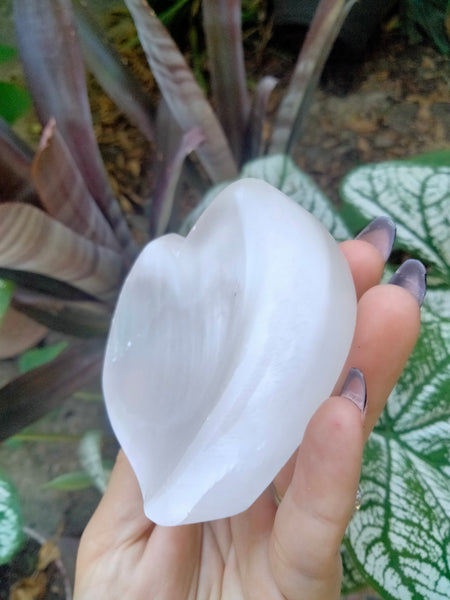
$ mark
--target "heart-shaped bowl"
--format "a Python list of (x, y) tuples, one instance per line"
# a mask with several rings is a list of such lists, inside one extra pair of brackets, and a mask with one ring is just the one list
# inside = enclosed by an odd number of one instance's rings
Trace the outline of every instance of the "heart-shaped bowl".
[(220, 192), (185, 238), (171, 233), (149, 243), (137, 259), (121, 290), (109, 336), (104, 363), (103, 384), (108, 413), (115, 433), (136, 474), (143, 496), (145, 515), (160, 525), (177, 525), (228, 517), (247, 509), (263, 491), (299, 445), (310, 417), (332, 390), (343, 367), (353, 338), (356, 310), (355, 292), (350, 270), (336, 242), (318, 220), (268, 183), (254, 179), (241, 179)]

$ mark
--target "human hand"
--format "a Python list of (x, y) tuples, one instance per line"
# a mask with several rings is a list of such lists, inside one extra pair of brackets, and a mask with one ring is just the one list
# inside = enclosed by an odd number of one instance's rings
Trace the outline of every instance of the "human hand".
[[(398, 378), (415, 343), (419, 328), (419, 306), (425, 290), (424, 272), (416, 261), (408, 261), (397, 273), (391, 285), (377, 285), (394, 236), (388, 220), (377, 220), (354, 241), (344, 242), (341, 246), (351, 268), (358, 297), (357, 323), (352, 347), (334, 396), (325, 401), (310, 421), (299, 449), (276, 478), (271, 489), (267, 489), (247, 511), (230, 518), (199, 524), (170, 527), (157, 526), (145, 517), (140, 489), (126, 457), (120, 452), (107, 490), (82, 537), (77, 563), (75, 600), (129, 599), (134, 600), (170, 600), (199, 599), (336, 600), (340, 593), (342, 567), (339, 552), (341, 541), (354, 509), (364, 443), (380, 415), (389, 394)], [(364, 373), (368, 400), (366, 411), (364, 378), (360, 372)], [(283, 498), (278, 507), (277, 497)]]

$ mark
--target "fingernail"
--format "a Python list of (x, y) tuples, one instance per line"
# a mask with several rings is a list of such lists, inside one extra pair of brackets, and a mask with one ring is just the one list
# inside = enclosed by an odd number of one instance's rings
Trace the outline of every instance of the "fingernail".
[(341, 395), (351, 401), (360, 409), (362, 416), (364, 416), (366, 411), (367, 399), (366, 385), (364, 376), (360, 370), (355, 368), (351, 368), (343, 385)]
[(397, 285), (405, 289), (411, 293), (417, 301), (420, 307), (422, 305), (426, 292), (426, 270), (424, 266), (420, 261), (413, 259), (407, 259), (396, 271), (389, 282), (391, 284)]
[(385, 263), (390, 256), (395, 239), (396, 233), (396, 227), (394, 222), (388, 217), (382, 216), (375, 219), (356, 236), (356, 239), (365, 241), (373, 245), (381, 254)]

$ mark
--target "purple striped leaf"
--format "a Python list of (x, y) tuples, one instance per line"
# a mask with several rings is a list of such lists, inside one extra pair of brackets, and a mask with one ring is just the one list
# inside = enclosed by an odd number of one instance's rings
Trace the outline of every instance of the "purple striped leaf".
[(151, 115), (152, 110), (150, 101), (138, 80), (132, 75), (131, 71), (124, 67), (118, 54), (108, 41), (102, 32), (97, 26), (90, 14), (80, 3), (74, 3), (76, 18), (82, 49), (83, 55), (87, 67), (105, 91), (120, 109), (141, 132), (150, 141), (154, 140), (154, 127)]
[(289, 154), (301, 134), (303, 122), (310, 105), (321, 74), (334, 42), (348, 13), (354, 4), (356, 0), (321, 0), (318, 6), (297, 61), (290, 83), (278, 110), (269, 149), (269, 154)]
[(89, 191), (68, 148), (58, 130), (53, 117), (46, 126), (42, 135), (39, 147), (32, 163), (32, 178), (44, 209), (49, 215), (79, 234), (103, 246), (119, 251), (119, 246), (110, 226), (96, 204)]
[(250, 106), (247, 89), (246, 75), (242, 42), (241, 15), (241, 0), (203, 0), (202, 6), (204, 29), (206, 37), (207, 51), (214, 106), (237, 161), (241, 160), (243, 135), (246, 127)]
[(147, 3), (140, 0), (125, 0), (135, 23), (138, 34), (154, 76), (173, 115), (184, 132), (197, 128), (201, 128), (206, 140), (197, 150), (197, 154), (205, 170), (214, 182), (237, 177), (237, 166), (222, 128), (203, 92), (197, 83), (184, 58), (165, 28)]
[(0, 205), (0, 265), (5, 268), (30, 271), (56, 278), (76, 286), (89, 293), (105, 299), (114, 299), (123, 278), (124, 265), (120, 254), (95, 244), (75, 233), (40, 210), (32, 206), (16, 203), (5, 203)]
[(183, 135), (180, 145), (174, 155), (168, 162), (159, 179), (153, 198), (153, 209), (154, 235), (159, 236), (164, 233), (169, 222), (173, 206), (176, 189), (184, 162), (185, 158), (203, 142), (204, 138), (203, 132), (198, 129), (194, 129)]
[(36, 205), (39, 203), (30, 178), (30, 170), (32, 153), (7, 124), (0, 117), (0, 179), (1, 183), (0, 194), (0, 202), (11, 201), (29, 202)]
[(109, 310), (104, 304), (97, 302), (87, 302), (62, 300), (38, 292), (17, 288), (13, 294), (12, 305), (16, 310), (55, 331), (69, 335), (82, 338), (106, 336), (110, 325), (111, 314)]
[(125, 254), (126, 259), (131, 262), (135, 255), (135, 246), (126, 222), (109, 185), (105, 169), (97, 146), (92, 123), (87, 93), (85, 73), (80, 51), (73, 12), (70, 0), (41, 0), (37, 3), (26, 0), (14, 0), (13, 7), (18, 44), (27, 81), (40, 121), (44, 125), (53, 117), (92, 195), (111, 226)]
[(58, 406), (64, 398), (68, 397), (76, 391), (98, 377), (100, 372), (103, 358), (103, 341), (90, 341), (75, 343), (51, 362), (26, 373), (14, 379), (0, 390), (0, 441), (5, 440)]

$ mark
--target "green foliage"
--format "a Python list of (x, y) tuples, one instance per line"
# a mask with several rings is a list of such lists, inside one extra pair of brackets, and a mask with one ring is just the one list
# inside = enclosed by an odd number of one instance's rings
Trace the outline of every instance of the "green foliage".
[(0, 279), (0, 328), (5, 315), (10, 305), (11, 300), (14, 289), (14, 283), (4, 279)]
[(439, 49), (444, 54), (450, 54), (450, 4), (449, 0), (402, 0), (401, 10), (403, 26), (412, 42), (417, 41), (421, 39), (424, 33), (431, 38)]
[[(9, 123), (13, 123), (27, 112), (31, 107), (31, 99), (29, 94), (26, 89), (14, 83), (10, 82), (0, 81), (0, 116)], [(5, 63), (13, 59), (17, 56), (17, 50), (13, 47), (0, 44), (0, 64)]]
[(56, 344), (40, 348), (36, 348), (26, 351), (19, 358), (18, 363), (19, 373), (26, 373), (51, 361), (57, 357), (61, 352), (67, 348), (68, 344), (65, 340)]
[(4, 118), (9, 123), (13, 123), (27, 112), (31, 107), (31, 100), (29, 94), (25, 89), (18, 85), (13, 83), (0, 81), (0, 116)]
[(17, 492), (15, 488), (9, 480), (0, 474), (0, 565), (9, 561), (15, 554), (19, 550), (23, 540), (22, 525), (22, 519), (19, 500)]
[(9, 46), (1, 44), (0, 45), (0, 64), (5, 63), (13, 59), (17, 56), (17, 52), (16, 48)]

